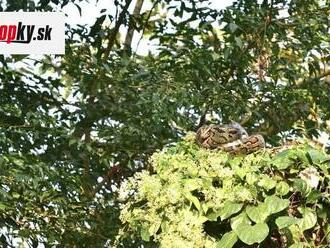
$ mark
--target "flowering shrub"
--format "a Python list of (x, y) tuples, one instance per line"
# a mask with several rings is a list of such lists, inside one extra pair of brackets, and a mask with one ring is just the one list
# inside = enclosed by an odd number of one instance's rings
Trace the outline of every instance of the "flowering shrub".
[(263, 150), (249, 155), (233, 156), (223, 152), (201, 149), (194, 142), (194, 134), (188, 134), (182, 141), (174, 146), (154, 154), (151, 161), (154, 170), (154, 174), (144, 171), (138, 173), (123, 184), (121, 191), (121, 200), (125, 202), (121, 212), (121, 220), (125, 226), (118, 235), (117, 245), (121, 246), (125, 240), (129, 240), (137, 246), (140, 241), (146, 246), (171, 248), (194, 247), (217, 247), (221, 248), (234, 247), (248, 247), (254, 244), (260, 244), (264, 247), (325, 247), (330, 241), (330, 226), (328, 222), (330, 214), (329, 181), (330, 157), (306, 141), (290, 146)]

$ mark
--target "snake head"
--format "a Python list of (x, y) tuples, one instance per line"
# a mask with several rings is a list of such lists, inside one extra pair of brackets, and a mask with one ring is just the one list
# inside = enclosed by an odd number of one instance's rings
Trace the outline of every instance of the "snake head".
[(248, 137), (248, 133), (247, 132), (238, 122), (233, 121), (232, 120), (230, 125), (229, 123), (229, 127), (233, 128), (237, 130), (238, 130), (239, 134), (239, 135), (241, 139), (244, 138)]

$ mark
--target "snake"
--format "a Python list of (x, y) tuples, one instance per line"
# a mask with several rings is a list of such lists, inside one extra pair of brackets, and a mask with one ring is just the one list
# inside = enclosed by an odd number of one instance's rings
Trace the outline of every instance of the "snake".
[(197, 144), (201, 147), (208, 149), (215, 149), (220, 150), (234, 154), (249, 154), (253, 152), (257, 151), (265, 147), (265, 142), (263, 136), (259, 134), (248, 135), (247, 131), (238, 123), (234, 122), (230, 124), (217, 125), (215, 124), (208, 125), (204, 125), (199, 128), (196, 133), (196, 138)]

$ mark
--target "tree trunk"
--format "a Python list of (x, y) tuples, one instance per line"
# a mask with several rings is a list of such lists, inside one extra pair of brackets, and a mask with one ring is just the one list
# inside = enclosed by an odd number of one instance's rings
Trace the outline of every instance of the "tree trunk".
[(128, 29), (127, 34), (125, 38), (124, 45), (124, 50), (130, 54), (131, 52), (131, 46), (134, 33), (134, 29), (133, 20), (137, 18), (140, 14), (144, 0), (137, 0), (133, 13), (133, 17), (132, 15), (133, 21), (132, 19), (130, 20)]

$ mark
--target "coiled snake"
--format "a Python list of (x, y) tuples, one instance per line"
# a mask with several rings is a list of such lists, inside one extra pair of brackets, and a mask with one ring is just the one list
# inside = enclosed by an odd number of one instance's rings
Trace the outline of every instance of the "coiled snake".
[(233, 122), (232, 124), (222, 125), (216, 125), (212, 124), (203, 126), (198, 129), (196, 135), (196, 140), (199, 145), (204, 148), (209, 149), (217, 149), (222, 150), (228, 152), (232, 154), (248, 154), (256, 151), (265, 147), (265, 142), (263, 136), (258, 134), (249, 136), (245, 129), (241, 125), (237, 123)]

